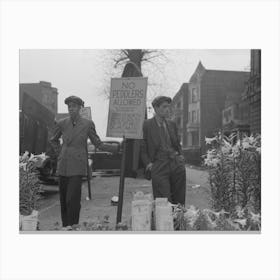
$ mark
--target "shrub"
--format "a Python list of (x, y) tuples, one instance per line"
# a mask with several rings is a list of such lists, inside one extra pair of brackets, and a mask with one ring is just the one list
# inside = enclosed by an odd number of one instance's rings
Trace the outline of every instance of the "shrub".
[(223, 210), (231, 212), (238, 206), (242, 208), (249, 207), (253, 212), (261, 212), (261, 140), (260, 135), (250, 137), (246, 136), (240, 139), (237, 139), (237, 135), (233, 134), (228, 137), (219, 134), (213, 138), (206, 138), (206, 143), (212, 146), (207, 152), (203, 163), (210, 168), (209, 173), (209, 177), (212, 199), (212, 206), (215, 211), (219, 211)]
[(261, 219), (260, 214), (256, 214), (252, 212), (249, 208), (242, 208), (238, 206), (230, 213), (223, 210), (218, 212), (208, 209), (199, 210), (193, 206), (186, 208), (178, 204), (173, 210), (174, 228), (176, 230), (199, 231), (203, 230), (204, 231), (259, 231), (261, 228)]
[(39, 194), (41, 189), (41, 186), (38, 179), (36, 169), (36, 163), (39, 158), (33, 155), (29, 157), (27, 151), (23, 156), (20, 157), (19, 164), (19, 172), (20, 178), (19, 176), (20, 191), (19, 195), (20, 201), (19, 205), (20, 215), (30, 215), (32, 212), (32, 210), (37, 210), (38, 206), (38, 200), (40, 196)]

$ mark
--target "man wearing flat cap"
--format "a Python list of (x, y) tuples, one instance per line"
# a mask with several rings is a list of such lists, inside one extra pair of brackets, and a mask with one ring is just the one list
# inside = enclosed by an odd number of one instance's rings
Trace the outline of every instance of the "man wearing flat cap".
[(147, 173), (151, 172), (152, 185), (154, 198), (161, 197), (166, 197), (172, 203), (185, 205), (186, 185), (186, 179), (185, 160), (182, 151), (175, 122), (168, 119), (171, 101), (171, 98), (164, 96), (159, 96), (154, 99), (152, 103), (155, 112), (155, 116), (152, 118), (144, 121), (143, 128), (143, 138), (141, 148), (141, 158), (145, 166)]
[[(87, 153), (87, 139), (89, 138), (94, 145), (102, 149), (103, 145), (98, 135), (97, 135), (93, 121), (85, 119), (80, 116), (80, 110), (84, 105), (82, 99), (76, 96), (71, 96), (65, 99), (65, 103), (68, 107), (69, 117), (58, 121), (55, 127), (53, 136), (50, 140), (51, 145), (59, 156), (58, 157), (57, 169), (59, 177), (59, 186), (61, 210), (61, 214), (63, 230), (71, 230), (73, 225), (79, 224), (79, 219), (80, 209), (82, 177), (87, 175), (87, 162), (88, 158)], [(59, 153), (59, 141), (62, 135), (63, 144)]]

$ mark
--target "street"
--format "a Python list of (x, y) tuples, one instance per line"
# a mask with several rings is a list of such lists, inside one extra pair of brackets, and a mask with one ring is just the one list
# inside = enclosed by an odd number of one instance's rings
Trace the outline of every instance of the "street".
[[(113, 229), (115, 226), (116, 220), (117, 206), (111, 206), (111, 198), (118, 195), (119, 185), (119, 177), (96, 177), (91, 180), (92, 200), (86, 200), (88, 195), (87, 182), (84, 182), (82, 186), (82, 192), (80, 220), (80, 225), (84, 222), (96, 222), (103, 219), (105, 215), (109, 217), (109, 222), (108, 226)], [(186, 166), (187, 178), (186, 201), (186, 206), (193, 205), (201, 209), (208, 208), (210, 207), (210, 192), (208, 184), (208, 175), (207, 171), (197, 169), (191, 166)], [(46, 231), (51, 230), (56, 230), (61, 227), (60, 210), (60, 206), (58, 190), (58, 186), (43, 186), (47, 190), (40, 201), (39, 220), (40, 226), (40, 230)], [(144, 179), (125, 178), (125, 182), (122, 221), (129, 225), (131, 214), (131, 203), (134, 193), (138, 191), (142, 191), (145, 193), (152, 193), (152, 189), (151, 182)]]

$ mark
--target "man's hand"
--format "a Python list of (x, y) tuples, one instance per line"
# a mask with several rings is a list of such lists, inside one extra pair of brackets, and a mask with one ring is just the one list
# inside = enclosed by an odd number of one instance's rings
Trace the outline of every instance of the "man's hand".
[(179, 155), (178, 157), (181, 162), (185, 163), (185, 157), (183, 155)]
[(151, 161), (146, 167), (146, 171), (151, 171), (153, 164)]

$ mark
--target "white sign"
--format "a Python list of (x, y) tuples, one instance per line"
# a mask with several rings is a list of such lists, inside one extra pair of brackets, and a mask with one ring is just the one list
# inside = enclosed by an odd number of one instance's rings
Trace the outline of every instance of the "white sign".
[(81, 117), (86, 119), (88, 120), (92, 120), (91, 111), (91, 107), (84, 107), (80, 109), (80, 115)]
[(107, 137), (124, 137), (131, 139), (142, 139), (143, 135), (142, 130), (142, 126), (144, 121), (145, 115), (146, 104), (147, 82), (147, 78), (139, 77), (131, 77), (127, 78), (112, 78), (111, 81), (110, 100), (109, 107), (109, 112), (107, 130)]

